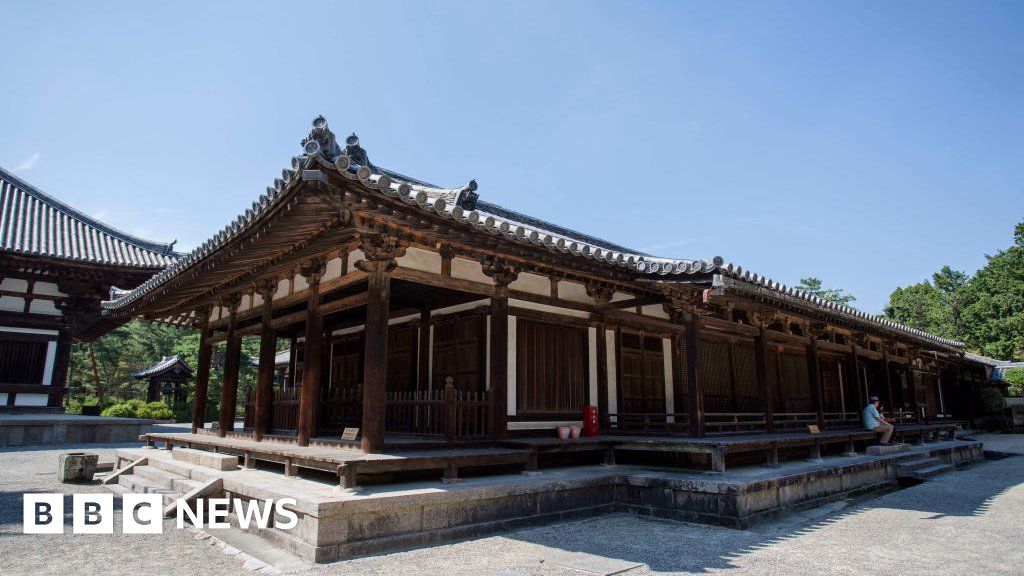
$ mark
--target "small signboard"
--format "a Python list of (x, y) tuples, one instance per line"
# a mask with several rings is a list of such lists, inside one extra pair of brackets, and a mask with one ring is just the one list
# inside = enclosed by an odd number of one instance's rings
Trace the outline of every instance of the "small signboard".
[(814, 434), (818, 434), (820, 433), (820, 429), (818, 425), (814, 424), (808, 424), (807, 427), (809, 433)]
[(345, 427), (340, 439), (352, 441), (356, 440), (359, 434), (360, 428), (355, 428)]

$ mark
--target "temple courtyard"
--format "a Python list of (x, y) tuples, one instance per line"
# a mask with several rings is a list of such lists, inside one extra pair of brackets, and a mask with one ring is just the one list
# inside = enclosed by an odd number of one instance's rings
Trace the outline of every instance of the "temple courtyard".
[[(357, 574), (535, 575), (638, 574), (879, 574), (1020, 574), (1024, 559), (1019, 537), (1024, 526), (1024, 456), (998, 456), (902, 489), (866, 495), (787, 515), (742, 530), (613, 514), (499, 533), (484, 537), (313, 566), (246, 534), (216, 531), (217, 540), (195, 530), (179, 530), (167, 519), (163, 536), (128, 535), (88, 536), (56, 535), (21, 535), (21, 502), (24, 492), (108, 492), (97, 483), (85, 485), (59, 484), (56, 477), (57, 455), (75, 446), (0, 449), (0, 570), (2, 574), (66, 574), (70, 573), (218, 575), (268, 573)], [(980, 437), (988, 451), (1024, 455), (1024, 435), (989, 435)], [(140, 445), (136, 443), (85, 446), (101, 455), (101, 461), (112, 461), (116, 450)]]

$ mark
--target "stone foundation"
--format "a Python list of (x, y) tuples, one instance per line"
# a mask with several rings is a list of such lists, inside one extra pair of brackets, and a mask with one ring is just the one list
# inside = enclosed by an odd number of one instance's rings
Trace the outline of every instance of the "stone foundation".
[(743, 528), (783, 512), (800, 509), (896, 485), (899, 460), (930, 455), (950, 464), (962, 464), (983, 458), (981, 443), (950, 441), (915, 447), (912, 451), (889, 456), (830, 457), (819, 463), (788, 463), (777, 469), (751, 467), (720, 473), (643, 468), (634, 466), (586, 467), (544, 470), (540, 476), (509, 475), (472, 478), (457, 486), (426, 482), (365, 488), (355, 495), (326, 484), (259, 470), (217, 471), (173, 460), (168, 452), (151, 448), (119, 451), (119, 457), (130, 459), (146, 454), (152, 467), (197, 479), (223, 477), (225, 493), (231, 497), (260, 499), (290, 497), (297, 499), (298, 526), (292, 530), (264, 529), (258, 534), (308, 560), (325, 561), (484, 535), (524, 526), (616, 511), (625, 511), (641, 515)]
[(150, 430), (153, 420), (65, 415), (23, 415), (5, 414), (0, 416), (0, 447), (40, 445), (87, 444), (122, 443), (137, 442), (139, 435)]

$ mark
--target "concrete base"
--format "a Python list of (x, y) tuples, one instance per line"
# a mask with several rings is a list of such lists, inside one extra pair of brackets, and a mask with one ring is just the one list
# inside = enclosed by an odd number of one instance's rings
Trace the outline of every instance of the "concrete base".
[(139, 435), (149, 430), (154, 421), (146, 419), (114, 418), (57, 414), (0, 414), (0, 447), (7, 447), (31, 445), (50, 445), (136, 442)]
[(896, 485), (900, 460), (930, 456), (954, 466), (983, 458), (980, 442), (946, 441), (888, 456), (826, 457), (821, 463), (785, 462), (772, 470), (757, 466), (732, 469), (724, 473), (630, 466), (595, 466), (547, 469), (539, 476), (508, 475), (471, 478), (456, 486), (431, 481), (382, 486), (364, 486), (359, 492), (343, 491), (334, 485), (251, 468), (223, 472), (173, 459), (169, 451), (150, 448), (118, 450), (118, 458), (132, 460), (147, 456), (149, 465), (136, 470), (147, 486), (185, 487), (195, 482), (222, 477), (224, 495), (261, 500), (289, 497), (297, 500), (298, 526), (291, 530), (272, 528), (253, 532), (307, 560), (319, 562), (490, 534), (494, 532), (576, 517), (621, 511), (647, 516), (744, 528), (780, 513), (805, 508)]

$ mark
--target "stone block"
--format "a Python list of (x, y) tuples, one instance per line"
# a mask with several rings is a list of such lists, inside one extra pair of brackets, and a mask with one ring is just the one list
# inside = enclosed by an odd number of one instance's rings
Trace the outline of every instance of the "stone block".
[(98, 454), (81, 452), (62, 453), (59, 457), (58, 468), (58, 480), (63, 483), (74, 482), (87, 482), (92, 481), (99, 458)]
[(900, 444), (880, 445), (875, 445), (867, 447), (866, 452), (869, 455), (887, 455), (910, 451), (911, 448), (909, 444), (898, 443)]
[(187, 448), (177, 448), (172, 453), (172, 458), (184, 462), (195, 465), (211, 468), (222, 471), (233, 470), (238, 467), (238, 457), (233, 455), (222, 454)]

